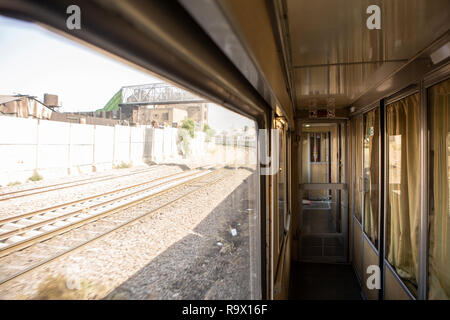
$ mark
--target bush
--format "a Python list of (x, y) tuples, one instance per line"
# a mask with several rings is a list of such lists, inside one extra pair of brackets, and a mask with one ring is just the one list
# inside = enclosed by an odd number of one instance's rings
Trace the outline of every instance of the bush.
[(6, 185), (9, 186), (14, 186), (19, 185), (22, 183), (18, 181), (13, 181), (15, 182), (10, 182)]
[(34, 173), (28, 180), (33, 181), (39, 181), (43, 179), (43, 177), (41, 175), (40, 176), (36, 170)]
[(178, 134), (177, 145), (180, 150), (182, 155), (186, 157), (186, 156), (190, 154), (191, 152), (190, 144), (191, 144), (192, 137), (190, 133), (187, 129), (183, 128), (178, 129)]
[(211, 142), (212, 139), (216, 134), (215, 130), (211, 128), (208, 124), (205, 124), (204, 127), (203, 131), (206, 133), (206, 142)]
[(114, 165), (113, 168), (115, 169), (119, 169), (130, 168), (131, 166), (131, 164), (128, 164), (122, 161), (119, 165)]
[(181, 126), (182, 129), (186, 129), (189, 133), (192, 139), (193, 137), (194, 139), (195, 124), (194, 120), (190, 118), (187, 118), (183, 120)]

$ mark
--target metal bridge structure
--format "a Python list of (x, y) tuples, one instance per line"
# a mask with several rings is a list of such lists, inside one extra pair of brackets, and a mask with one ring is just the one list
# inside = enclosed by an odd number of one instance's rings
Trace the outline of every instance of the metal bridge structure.
[(134, 105), (134, 106), (145, 105), (168, 105), (175, 104), (198, 103), (205, 103), (206, 100), (182, 89), (176, 87), (165, 83), (156, 83), (152, 84), (140, 85), (122, 87), (122, 101), (121, 106)]

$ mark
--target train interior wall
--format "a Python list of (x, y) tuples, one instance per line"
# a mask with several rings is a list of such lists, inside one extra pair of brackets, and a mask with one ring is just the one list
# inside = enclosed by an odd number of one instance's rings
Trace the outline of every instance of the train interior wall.
[[(449, 63), (418, 77), (417, 85), (405, 84), (403, 89), (372, 104), (360, 112), (349, 116), (345, 121), (347, 132), (345, 139), (346, 150), (342, 165), (348, 171), (340, 182), (348, 184), (348, 249), (345, 261), (309, 261), (303, 257), (302, 250), (308, 249), (301, 245), (302, 232), (309, 232), (299, 223), (308, 206), (298, 189), (299, 207), (295, 216), (296, 224), (293, 236), (289, 299), (341, 299), (396, 300), (447, 299), (445, 274), (449, 274), (441, 264), (446, 260), (449, 244), (445, 234), (448, 225), (442, 205), (448, 203), (449, 149), (447, 133), (449, 117), (447, 113), (449, 94)], [(297, 141), (292, 146), (294, 153), (292, 163), (296, 164), (297, 172), (292, 171), (293, 184), (302, 186), (306, 183), (329, 183), (335, 179), (336, 172), (307, 165), (315, 152), (321, 151), (310, 146), (311, 136), (305, 139), (305, 134), (329, 131), (331, 127), (319, 120), (315, 120), (319, 125), (306, 128), (300, 124), (296, 129)], [(333, 170), (338, 159), (335, 152), (331, 151), (330, 160)], [(379, 280), (373, 281), (375, 272), (380, 275)], [(324, 193), (320, 191), (314, 195), (320, 198)], [(307, 117), (302, 122), (312, 122)]]

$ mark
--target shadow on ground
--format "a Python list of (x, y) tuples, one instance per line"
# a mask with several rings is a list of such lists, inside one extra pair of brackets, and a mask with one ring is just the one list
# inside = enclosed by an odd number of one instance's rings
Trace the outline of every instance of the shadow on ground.
[[(253, 183), (254, 175), (251, 175), (196, 226), (193, 232), (176, 242), (106, 296), (105, 299), (248, 299), (250, 295), (250, 258), (249, 219), (254, 212), (248, 208), (255, 205), (254, 201), (249, 198), (249, 184)], [(230, 229), (236, 229), (237, 235), (233, 236)]]

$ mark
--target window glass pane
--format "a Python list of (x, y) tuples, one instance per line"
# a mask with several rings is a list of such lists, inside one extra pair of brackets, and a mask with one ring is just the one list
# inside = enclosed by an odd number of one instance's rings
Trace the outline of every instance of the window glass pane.
[(310, 162), (319, 163), (323, 163), (328, 162), (328, 158), (329, 138), (330, 132), (321, 132), (317, 133), (310, 133)]
[(377, 246), (378, 242), (378, 222), (379, 212), (378, 208), (379, 170), (379, 108), (370, 111), (364, 115), (364, 128), (363, 151), (363, 175), (364, 197), (364, 231), (374, 245)]
[(430, 208), (429, 217), (430, 230), (429, 237), (429, 273), (428, 284), (429, 288), (428, 295), (428, 299), (450, 299), (450, 203), (449, 199), (450, 193), (450, 79), (432, 87), (429, 91), (429, 130), (430, 134), (429, 145), (430, 152), (429, 159), (430, 172), (429, 181), (430, 186), (429, 203)]
[(321, 162), (320, 157), (321, 159), (321, 140), (321, 134), (319, 133), (312, 133), (310, 139), (310, 146), (311, 162)]
[(386, 255), (389, 262), (412, 293), (416, 294), (418, 279), (418, 261), (419, 203), (419, 145), (419, 94), (415, 94), (387, 106), (387, 169), (388, 181), (386, 227)]
[(0, 89), (0, 299), (261, 299), (259, 188), (259, 173), (257, 163), (257, 126), (254, 120), (231, 111), (183, 89), (165, 82), (148, 73), (95, 51), (31, 23), (0, 17)]
[[(302, 158), (301, 169), (302, 173), (301, 180), (302, 183), (335, 183), (339, 182), (339, 175), (338, 146), (337, 142), (338, 130), (338, 124), (303, 124), (301, 136), (301, 150)], [(327, 195), (329, 192), (319, 191), (318, 194)]]
[(361, 192), (363, 189), (362, 166), (362, 153), (363, 117), (359, 116), (353, 120), (354, 122), (354, 150), (353, 154), (354, 158), (354, 174), (355, 178), (354, 185), (354, 199), (353, 203), (354, 207), (354, 214), (361, 223), (362, 201), (362, 196)]
[(347, 125), (342, 123), (341, 125), (340, 123), (340, 132), (341, 138), (339, 139), (340, 149), (339, 154), (340, 152), (339, 166), (340, 164), (339, 177), (339, 182), (346, 182), (346, 172), (347, 168), (346, 164), (347, 158)]
[(279, 218), (278, 223), (279, 247), (281, 250), (281, 244), (283, 240), (286, 212), (286, 164), (285, 160), (286, 154), (286, 143), (285, 130), (279, 128), (279, 170), (277, 175), (278, 183), (278, 214)]

